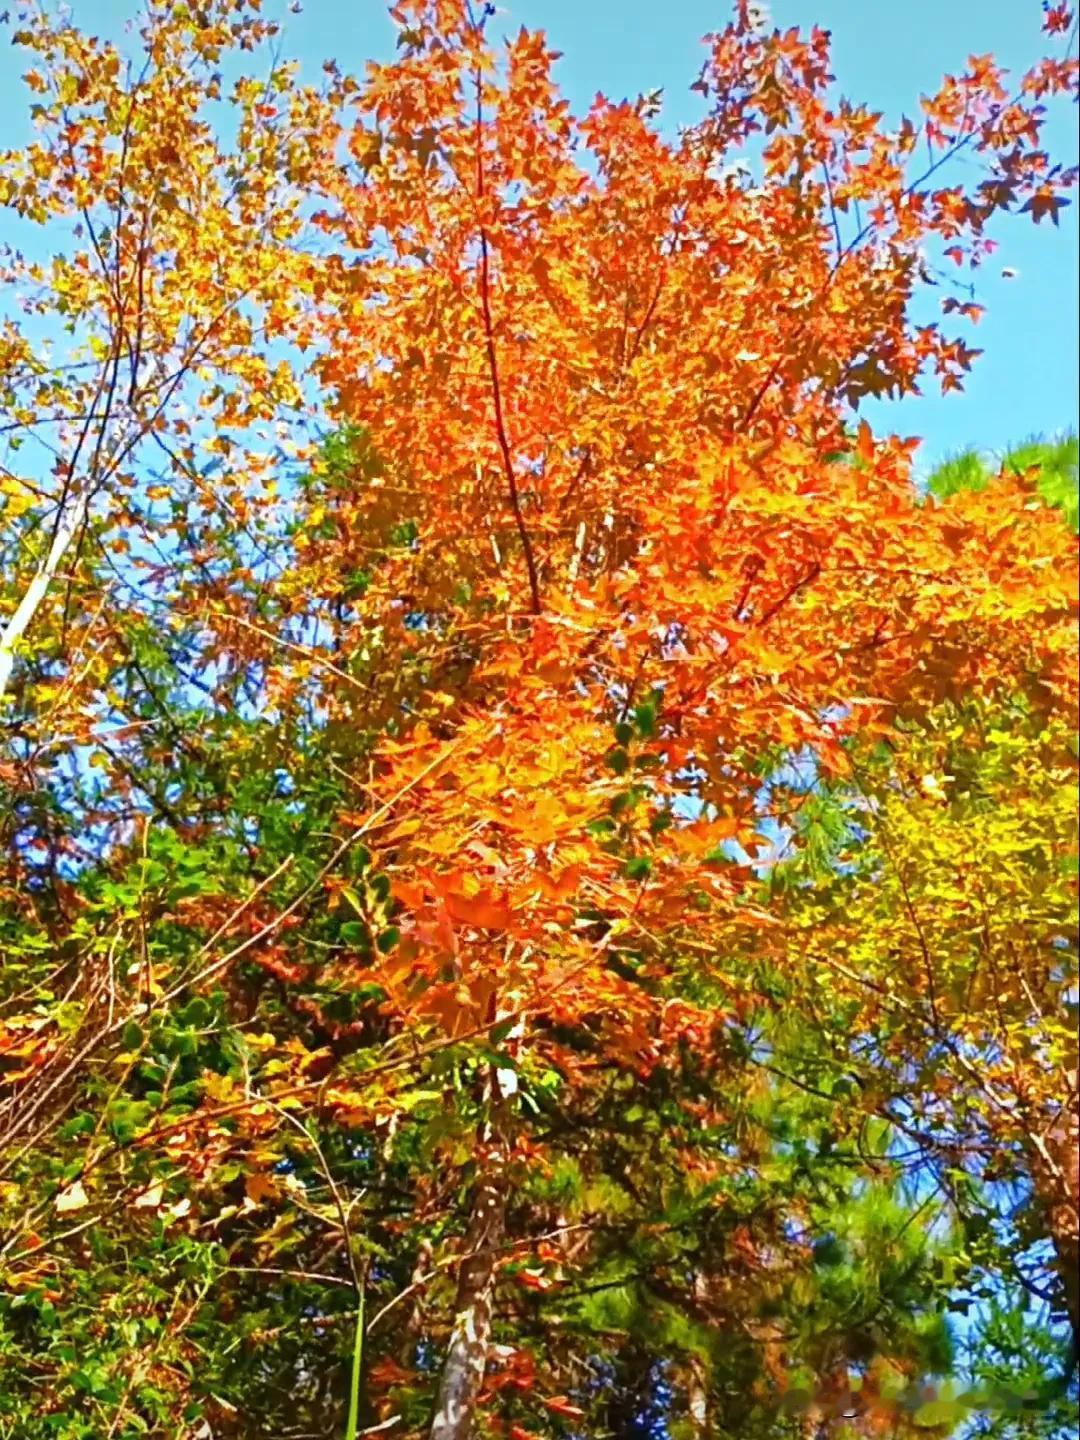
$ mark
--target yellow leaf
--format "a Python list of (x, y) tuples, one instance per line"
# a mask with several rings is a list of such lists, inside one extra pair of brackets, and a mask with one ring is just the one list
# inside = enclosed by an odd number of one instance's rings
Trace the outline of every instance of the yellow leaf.
[(4, 477), (0, 482), (0, 493), (6, 497), (6, 503), (4, 509), (5, 517), (10, 520), (16, 518), (31, 508), (35, 501), (34, 495), (14, 477), (8, 478)]

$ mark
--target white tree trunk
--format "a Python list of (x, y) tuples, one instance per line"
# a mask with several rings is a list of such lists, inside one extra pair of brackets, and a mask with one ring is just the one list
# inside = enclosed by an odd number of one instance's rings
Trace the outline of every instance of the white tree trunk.
[(5, 625), (0, 636), (0, 698), (6, 691), (10, 680), (19, 643), (45, 598), (61, 562), (84, 522), (88, 509), (90, 494), (89, 488), (63, 509), (47, 555), (32, 578), (18, 606)]

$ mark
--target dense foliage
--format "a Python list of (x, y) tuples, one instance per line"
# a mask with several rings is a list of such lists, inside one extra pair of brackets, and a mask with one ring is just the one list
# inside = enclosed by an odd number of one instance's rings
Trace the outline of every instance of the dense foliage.
[(305, 86), (257, 0), (153, 0), (119, 47), (37, 7), (15, 18), (38, 138), (0, 158), (0, 194), (25, 245), (4, 259), (0, 726), (0, 1435), (28, 1440), (329, 1436), (831, 1440), (878, 1434), (1058, 1436), (1075, 1416), (1077, 1233), (1076, 442), (954, 460), (921, 486), (910, 441), (874, 433), (856, 412), (866, 398), (962, 384), (978, 304), (950, 289), (941, 324), (915, 324), (910, 308), (929, 269), (979, 266), (1006, 211), (1054, 221), (1075, 178), (1041, 148), (1046, 109), (1077, 90), (1067, 6), (1044, 6), (1045, 57), (1011, 83), (989, 57), (974, 58), (895, 131), (835, 90), (826, 33), (771, 32), (747, 2), (706, 44), (700, 122), (671, 139), (652, 95), (573, 114), (554, 86), (548, 41), (454, 0), (403, 0), (395, 59)]

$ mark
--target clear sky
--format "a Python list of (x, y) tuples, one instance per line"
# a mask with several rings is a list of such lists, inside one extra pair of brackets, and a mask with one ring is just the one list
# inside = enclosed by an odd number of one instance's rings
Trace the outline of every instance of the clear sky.
[[(1001, 248), (979, 278), (978, 297), (989, 309), (969, 341), (985, 348), (964, 395), (932, 396), (868, 411), (873, 424), (924, 437), (923, 466), (971, 444), (997, 448), (1037, 433), (1076, 427), (1078, 385), (1078, 207), (1075, 203), (1062, 213), (1060, 229), (1033, 226), (1027, 216), (1004, 220), (995, 232)], [(780, 26), (819, 24), (833, 32), (835, 74), (847, 94), (889, 114), (915, 113), (918, 96), (935, 88), (943, 74), (961, 67), (969, 54), (992, 53), (1004, 64), (1018, 71), (1038, 55), (1041, 42), (1039, 0), (850, 0), (771, 0), (772, 18)], [(664, 123), (673, 127), (699, 114), (688, 88), (701, 61), (700, 36), (723, 25), (729, 11), (725, 0), (504, 0), (492, 24), (498, 29), (543, 28), (562, 55), (557, 76), (575, 107), (585, 108), (599, 89), (615, 98), (664, 87)], [(314, 78), (323, 59), (333, 57), (346, 69), (360, 70), (368, 57), (387, 58), (393, 51), (393, 32), (382, 0), (305, 0), (301, 13), (288, 16), (283, 48)], [(25, 93), (15, 81), (17, 60), (5, 46), (0, 52), (0, 144), (18, 144), (25, 134)], [(136, 8), (135, 0), (69, 0), (76, 21), (91, 29), (115, 34)], [(1064, 103), (1052, 118), (1051, 147), (1066, 163), (1077, 163), (1076, 112)]]

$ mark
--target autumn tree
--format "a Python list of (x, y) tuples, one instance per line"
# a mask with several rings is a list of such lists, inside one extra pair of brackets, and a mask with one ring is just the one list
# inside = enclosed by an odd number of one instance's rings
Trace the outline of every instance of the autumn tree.
[[(298, 1408), (313, 1429), (397, 1426), (396, 1434), (562, 1436), (599, 1419), (637, 1357), (672, 1379), (674, 1416), (697, 1434), (745, 1433), (744, 1390), (763, 1438), (833, 1425), (855, 1372), (852, 1425), (920, 1425), (913, 1383), (948, 1364), (944, 1264), (894, 1152), (909, 1133), (969, 1180), (1029, 1183), (1048, 1238), (1065, 1202), (1036, 1164), (1058, 1142), (1062, 980), (1043, 965), (1071, 902), (1056, 865), (1068, 845), (1057, 786), (1075, 703), (1068, 534), (1023, 473), (928, 504), (912, 473), (914, 444), (856, 423), (863, 398), (962, 384), (977, 305), (948, 300), (942, 325), (915, 325), (909, 309), (927, 263), (980, 263), (1003, 211), (1054, 219), (1072, 180), (1039, 145), (1046, 104), (1075, 88), (1075, 64), (1050, 56), (1012, 83), (988, 57), (974, 58), (895, 131), (835, 92), (824, 31), (768, 33), (747, 4), (706, 45), (700, 122), (669, 139), (649, 97), (570, 113), (543, 35), (499, 39), (492, 16), (457, 0), (406, 0), (395, 59), (309, 90), (274, 56), (227, 87), (219, 72), (275, 37), (256, 4), (151, 4), (134, 59), (36, 12), (22, 21), (43, 138), (5, 161), (7, 199), (29, 219), (73, 224), (72, 253), (9, 275), (76, 343), (47, 371), (26, 331), (6, 331), (8, 406), (26, 444), (47, 437), (53, 480), (32, 460), (8, 474), (9, 854), (5, 880), (4, 1179), (10, 1288), (6, 1357), (40, 1375), (42, 1434), (261, 1434)], [(986, 955), (1009, 951), (1011, 1010), (959, 1019), (960, 984), (993, 987), (964, 907), (948, 912), (931, 951), (922, 912), (958, 887), (952, 864), (975, 812), (986, 833), (982, 885), (1003, 884)], [(765, 835), (800, 831), (817, 811), (824, 864), (785, 888), (754, 857)], [(829, 848), (829, 792), (854, 810), (861, 846)], [(10, 1422), (27, 1434), (34, 1381), (11, 1388)], [(975, 810), (943, 808), (964, 759)], [(969, 1160), (1003, 1144), (1008, 1176)], [(1055, 46), (1070, 17), (1051, 6), (1044, 25)], [(1025, 1068), (1002, 1045), (1022, 1026)]]
[[(1023, 1283), (1069, 1318), (1076, 1344), (1078, 1241), (1075, 870), (1077, 843), (1074, 797), (1076, 753), (1071, 646), (1075, 580), (1071, 549), (1049, 539), (1045, 562), (1058, 565), (1063, 623), (1040, 637), (1053, 649), (1055, 635), (1064, 659), (1056, 675), (1037, 682), (1028, 668), (1012, 691), (978, 698), (943, 674), (938, 703), (930, 708), (901, 706), (892, 734), (853, 761), (852, 775), (813, 800), (829, 836), (814, 858), (813, 818), (791, 830), (792, 863), (815, 866), (818, 885), (789, 892), (819, 973), (813, 985), (847, 992), (859, 1015), (857, 1053), (840, 1046), (854, 1079), (936, 1165), (939, 1186), (963, 1216), (974, 1254), (984, 1241), (996, 1256), (999, 1230), (1010, 1216), (1017, 1274)], [(996, 481), (955, 460), (932, 478), (930, 485), (976, 506), (1020, 468), (1010, 463)], [(1047, 497), (1071, 518), (1061, 484), (1069, 449), (1048, 448)]]

